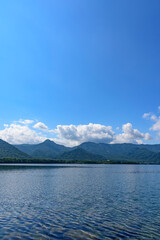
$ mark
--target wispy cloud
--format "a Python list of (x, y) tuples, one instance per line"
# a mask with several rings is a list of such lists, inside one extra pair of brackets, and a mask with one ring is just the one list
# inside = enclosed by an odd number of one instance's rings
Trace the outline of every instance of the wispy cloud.
[[(149, 130), (157, 132), (157, 135), (160, 136), (160, 119), (159, 112), (157, 115), (152, 113), (146, 113), (142, 116), (145, 118), (149, 120), (152, 120), (154, 122), (150, 128)], [(160, 105), (158, 108), (158, 113), (160, 110)]]
[(34, 121), (35, 120), (31, 120), (25, 119), (27, 120), (22, 119), (17, 120), (19, 121), (14, 121), (14, 123), (18, 123), (26, 125), (32, 124)]
[(145, 119), (149, 119), (151, 114), (152, 113), (144, 113), (142, 117)]

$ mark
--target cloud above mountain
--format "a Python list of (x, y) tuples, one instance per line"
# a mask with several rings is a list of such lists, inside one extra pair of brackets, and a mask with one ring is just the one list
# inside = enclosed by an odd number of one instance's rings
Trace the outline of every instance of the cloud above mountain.
[(48, 127), (43, 123), (41, 122), (36, 123), (33, 127), (34, 128), (45, 131), (48, 131)]
[[(148, 133), (143, 133), (133, 127), (131, 123), (122, 124), (122, 128), (116, 128), (115, 131), (112, 128), (112, 126), (92, 123), (85, 125), (59, 125), (54, 129), (50, 129), (45, 123), (32, 120), (25, 120), (21, 119), (10, 124), (4, 124), (4, 129), (0, 130), (0, 138), (12, 144), (20, 144), (25, 143), (30, 144), (39, 143), (43, 141), (47, 138), (56, 142), (57, 143), (62, 144), (68, 146), (73, 146), (81, 144), (81, 143), (91, 141), (89, 142), (104, 143), (136, 143), (140, 144), (146, 141), (152, 140), (152, 136)], [(156, 130), (160, 129), (159, 121), (157, 118), (153, 121), (156, 121), (154, 125), (152, 126), (151, 130), (157, 131)], [(150, 113), (145, 115), (145, 118), (153, 118)]]
[(2, 130), (0, 130), (0, 138), (12, 144), (23, 144), (21, 143), (31, 144), (38, 143), (44, 141), (46, 138), (42, 136), (41, 136), (36, 132), (29, 127), (30, 126), (24, 125), (22, 125), (13, 123), (7, 126)]
[(136, 143), (140, 144), (144, 142), (141, 140), (147, 140), (145, 141), (152, 140), (152, 136), (148, 133), (142, 133), (138, 130), (137, 129), (133, 129), (133, 127), (131, 123), (127, 123), (122, 126), (122, 132), (121, 134), (115, 135), (115, 139), (114, 139), (113, 143)]
[(89, 141), (96, 142), (104, 142), (108, 143), (112, 142), (115, 133), (113, 131), (111, 126), (105, 126), (105, 125), (89, 123), (88, 125), (58, 125), (56, 129), (55, 128), (55, 132), (57, 135), (57, 139), (53, 139), (56, 141), (60, 143), (66, 144), (71, 146), (73, 145), (77, 145), (83, 142)]
[(89, 141), (99, 143), (97, 142), (110, 143), (138, 143), (138, 144), (143, 142), (143, 140), (151, 140), (152, 138), (150, 134), (148, 133), (142, 133), (136, 129), (133, 129), (132, 124), (130, 123), (124, 124), (122, 127), (122, 133), (118, 134), (117, 134), (113, 131), (111, 126), (107, 126), (99, 124), (95, 124), (91, 123), (87, 125), (58, 125), (55, 131), (57, 134), (57, 138), (53, 139), (58, 143), (60, 143), (65, 145), (72, 146), (80, 144), (80, 143)]

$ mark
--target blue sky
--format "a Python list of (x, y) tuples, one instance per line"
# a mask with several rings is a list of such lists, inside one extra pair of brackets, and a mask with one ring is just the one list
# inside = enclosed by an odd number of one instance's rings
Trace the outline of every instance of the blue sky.
[[(0, 75), (1, 83), (0, 106), (0, 137), (12, 143), (19, 137), (18, 143), (29, 142), (37, 142), (46, 138), (50, 138), (60, 143), (73, 145), (88, 140), (111, 142), (131, 142), (140, 141), (152, 143), (160, 143), (160, 122), (159, 118), (160, 112), (158, 108), (160, 104), (160, 27), (160, 0), (138, 0), (66, 0), (34, 0), (14, 0), (0, 1), (0, 27), (1, 31), (0, 44)], [(109, 133), (108, 125), (112, 127), (113, 134)], [(134, 130), (136, 130), (145, 135), (136, 135)], [(144, 137), (147, 132), (153, 137)], [(144, 113), (151, 113), (145, 117), (142, 117)], [(34, 122), (24, 122), (28, 119)], [(40, 127), (34, 127), (38, 122)], [(32, 132), (33, 137), (28, 139)], [(155, 129), (153, 124), (157, 124)], [(45, 124), (46, 128), (41, 124)], [(123, 136), (120, 134), (128, 134)]]

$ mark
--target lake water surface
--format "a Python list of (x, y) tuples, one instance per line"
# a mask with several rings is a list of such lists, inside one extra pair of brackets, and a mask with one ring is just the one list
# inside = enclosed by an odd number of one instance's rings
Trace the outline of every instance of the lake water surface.
[(0, 239), (103, 239), (160, 239), (160, 166), (150, 165), (59, 165), (54, 165), (0, 165)]

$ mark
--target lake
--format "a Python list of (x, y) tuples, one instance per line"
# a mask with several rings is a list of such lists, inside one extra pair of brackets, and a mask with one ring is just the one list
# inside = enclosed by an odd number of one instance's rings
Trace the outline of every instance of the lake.
[(68, 240), (77, 239), (160, 239), (160, 166), (156, 165), (74, 165), (57, 164), (53, 165), (0, 165), (0, 239), (64, 239)]

